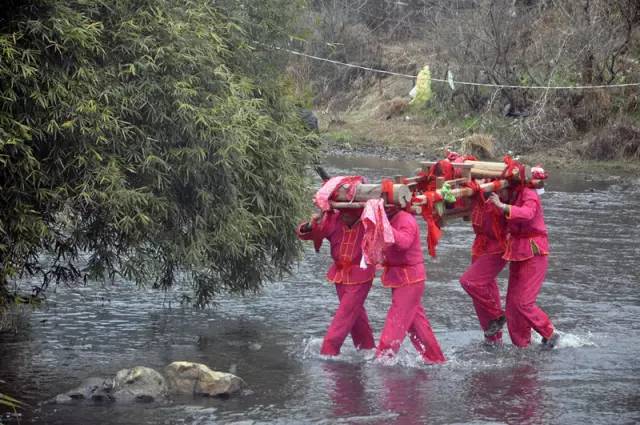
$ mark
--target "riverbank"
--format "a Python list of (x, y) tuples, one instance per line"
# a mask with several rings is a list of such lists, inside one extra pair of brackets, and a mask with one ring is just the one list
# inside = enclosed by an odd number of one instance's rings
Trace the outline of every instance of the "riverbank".
[(640, 174), (640, 113), (624, 111), (611, 115), (596, 126), (582, 129), (577, 123), (586, 117), (581, 109), (563, 109), (561, 114), (543, 113), (517, 117), (504, 115), (496, 106), (491, 104), (476, 111), (463, 111), (444, 99), (443, 95), (436, 96), (424, 107), (416, 108), (409, 104), (409, 92), (413, 86), (413, 81), (389, 77), (376, 85), (362, 83), (356, 88), (337, 94), (314, 111), (318, 118), (323, 151), (353, 155), (372, 155), (384, 158), (406, 160), (424, 160), (441, 158), (445, 149), (464, 152), (466, 140), (478, 135), (492, 139), (493, 159), (500, 161), (504, 153), (511, 151), (528, 164), (542, 163), (545, 167), (603, 176), (613, 175), (632, 176)]
[[(640, 161), (622, 161), (618, 160), (602, 161), (589, 160), (573, 157), (563, 157), (556, 151), (533, 153), (519, 156), (523, 163), (530, 164), (542, 163), (545, 167), (552, 169), (559, 169), (580, 174), (589, 175), (605, 180), (618, 177), (623, 178), (636, 178), (640, 176)], [(331, 139), (330, 137), (324, 137), (321, 149), (321, 155), (344, 156), (369, 156), (393, 160), (412, 161), (424, 161), (441, 158), (443, 150), (433, 148), (425, 150), (423, 145), (385, 145), (363, 140), (348, 141)], [(501, 158), (493, 158), (498, 162)]]

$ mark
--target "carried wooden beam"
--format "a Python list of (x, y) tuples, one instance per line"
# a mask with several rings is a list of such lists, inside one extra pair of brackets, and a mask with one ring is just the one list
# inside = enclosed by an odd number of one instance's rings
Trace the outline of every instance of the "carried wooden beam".
[[(479, 184), (481, 190), (486, 193), (491, 192), (498, 191), (509, 186), (510, 182), (507, 180), (503, 179), (487, 183)], [(475, 192), (472, 188), (466, 187), (451, 189), (450, 191), (457, 199), (467, 197), (473, 196)], [(530, 180), (529, 184), (535, 188), (539, 188), (543, 187), (544, 183), (542, 180)], [(418, 205), (422, 205), (426, 204), (426, 195), (416, 195), (416, 198), (420, 201), (415, 204)], [(438, 189), (436, 192), (442, 196), (442, 191)]]
[[(474, 178), (478, 179), (483, 178), (489, 178), (494, 179), (503, 177), (503, 173), (507, 166), (504, 162), (500, 162), (476, 161), (466, 160), (461, 163), (452, 162), (451, 165), (455, 168), (461, 170), (462, 177), (467, 179)], [(438, 163), (434, 161), (422, 161), (421, 164), (423, 172), (427, 172), (434, 166)], [(518, 170), (517, 168), (513, 170), (514, 175), (513, 178), (515, 181), (519, 181)], [(529, 167), (525, 167), (525, 179), (529, 174)]]
[[(383, 194), (381, 184), (358, 184), (353, 199), (349, 198), (348, 194), (350, 186), (347, 184), (341, 186), (336, 193), (335, 201), (348, 203), (359, 202), (366, 203), (367, 200), (373, 199), (382, 198)], [(412, 197), (412, 193), (408, 186), (404, 184), (393, 184), (393, 199), (385, 199), (385, 203), (396, 205), (402, 208), (406, 207), (411, 201)]]

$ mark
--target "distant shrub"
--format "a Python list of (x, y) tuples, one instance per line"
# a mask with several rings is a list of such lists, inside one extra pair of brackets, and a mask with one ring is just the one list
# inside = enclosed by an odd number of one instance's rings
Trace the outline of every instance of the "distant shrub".
[(603, 129), (591, 137), (578, 149), (580, 154), (586, 158), (596, 160), (611, 160), (615, 159), (626, 160), (640, 160), (640, 127), (634, 126), (627, 123), (617, 123), (611, 127)]
[(480, 159), (493, 159), (495, 152), (495, 138), (490, 135), (477, 133), (463, 139), (461, 150), (466, 154), (470, 154), (475, 156)]
[(400, 97), (396, 97), (388, 101), (381, 103), (378, 107), (378, 115), (383, 119), (390, 119), (395, 116), (401, 115), (402, 113), (406, 111), (409, 105), (409, 100)]

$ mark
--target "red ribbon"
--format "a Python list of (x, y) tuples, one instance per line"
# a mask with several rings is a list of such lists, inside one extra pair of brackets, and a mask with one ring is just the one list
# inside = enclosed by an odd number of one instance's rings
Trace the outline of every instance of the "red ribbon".
[(482, 226), (482, 218), (485, 199), (484, 193), (481, 188), (479, 184), (474, 180), (470, 180), (463, 185), (473, 190), (474, 194), (474, 206), (471, 214), (472, 224), (478, 226)]
[(386, 203), (392, 204), (394, 201), (394, 184), (393, 180), (389, 179), (382, 179), (381, 186), (381, 194), (386, 194)]
[(426, 202), (422, 209), (422, 215), (427, 225), (427, 243), (429, 255), (433, 257), (436, 257), (436, 247), (442, 235), (442, 232), (438, 223), (439, 217), (435, 211), (435, 207), (436, 203), (442, 201), (443, 199), (441, 195), (434, 191), (425, 192)]
[(511, 182), (516, 174), (515, 172), (517, 169), (517, 174), (519, 178), (519, 186), (525, 186), (525, 169), (524, 165), (515, 160), (509, 155), (505, 155), (503, 159), (506, 166), (501, 175), (500, 178), (506, 179)]

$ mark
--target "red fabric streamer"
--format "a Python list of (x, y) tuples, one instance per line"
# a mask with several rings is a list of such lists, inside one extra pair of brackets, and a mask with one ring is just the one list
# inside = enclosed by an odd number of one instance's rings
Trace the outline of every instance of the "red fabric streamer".
[(416, 187), (415, 192), (421, 193), (424, 192), (428, 191), (430, 186), (431, 181), (434, 180), (430, 173), (427, 173), (421, 170), (418, 174), (419, 179), (416, 182)]
[(445, 151), (445, 155), (446, 159), (452, 162), (454, 162), (463, 156), (458, 153), (453, 151), (449, 151), (448, 149), (446, 150)]
[(364, 265), (371, 265), (382, 264), (384, 259), (383, 252), (386, 247), (394, 242), (394, 237), (392, 229), (384, 209), (384, 201), (381, 199), (372, 199), (367, 201), (362, 217), (362, 221), (364, 228), (364, 234), (361, 245), (363, 254), (362, 259)]
[[(447, 158), (450, 162), (455, 163), (463, 163), (468, 160), (477, 161), (476, 157), (472, 155), (461, 155), (454, 152), (450, 152)], [(453, 167), (453, 178), (462, 178), (462, 169)]]
[[(482, 227), (484, 218), (485, 209), (489, 207), (492, 217), (492, 228), (495, 238), (502, 246), (506, 246), (506, 232), (501, 220), (502, 212), (492, 205), (488, 205), (486, 202), (486, 197), (484, 192), (480, 186), (474, 179), (464, 184), (465, 186), (471, 188), (474, 192), (474, 206), (471, 215), (471, 219), (473, 226)], [(500, 182), (497, 180), (492, 182), (493, 188), (493, 192), (500, 190)]]
[(463, 185), (473, 190), (474, 194), (474, 204), (471, 215), (471, 220), (473, 225), (480, 226), (482, 225), (482, 221), (483, 209), (485, 201), (484, 193), (481, 188), (479, 184), (474, 180), (470, 180)]
[(381, 194), (386, 194), (386, 202), (392, 204), (394, 200), (394, 184), (393, 180), (389, 179), (382, 179), (381, 184)]
[(511, 182), (515, 175), (515, 170), (517, 170), (517, 174), (519, 178), (519, 185), (524, 187), (525, 183), (525, 169), (524, 165), (519, 162), (515, 160), (509, 155), (505, 155), (503, 159), (506, 166), (501, 175), (500, 178), (509, 180)]
[(532, 167), (531, 171), (532, 175), (533, 178), (536, 179), (543, 180), (548, 178), (548, 173), (543, 169), (542, 164), (537, 164), (536, 166)]
[(426, 199), (426, 203), (422, 208), (422, 215), (427, 225), (427, 243), (429, 255), (435, 258), (436, 254), (436, 247), (442, 234), (439, 224), (439, 217), (435, 211), (435, 207), (436, 203), (442, 201), (443, 199), (441, 195), (434, 191), (424, 192)]

